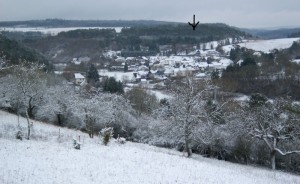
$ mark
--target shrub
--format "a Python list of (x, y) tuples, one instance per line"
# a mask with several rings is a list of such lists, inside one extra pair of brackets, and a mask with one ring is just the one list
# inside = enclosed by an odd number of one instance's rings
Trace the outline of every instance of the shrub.
[(73, 147), (76, 149), (80, 150), (81, 144), (81, 142), (76, 140), (76, 138), (73, 138)]
[(107, 128), (103, 128), (100, 132), (100, 134), (102, 138), (102, 142), (105, 146), (109, 143), (110, 139), (113, 135), (113, 128), (111, 127), (105, 127)]
[(250, 98), (250, 102), (249, 103), (251, 107), (259, 107), (265, 104), (267, 101), (268, 100), (267, 97), (266, 98), (263, 94), (257, 93), (253, 94), (252, 94)]
[(23, 138), (23, 133), (19, 130), (16, 134), (16, 139), (22, 140)]
[(249, 138), (244, 136), (239, 136), (236, 141), (235, 146), (233, 152), (235, 159), (240, 163), (248, 164), (249, 160), (250, 162), (251, 152), (251, 144), (252, 144)]

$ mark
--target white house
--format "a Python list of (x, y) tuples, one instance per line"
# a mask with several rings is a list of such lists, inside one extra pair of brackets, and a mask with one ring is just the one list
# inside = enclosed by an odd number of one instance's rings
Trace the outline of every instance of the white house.
[(75, 84), (78, 85), (83, 84), (81, 83), (85, 81), (85, 78), (82, 74), (78, 73), (73, 74), (75, 75)]

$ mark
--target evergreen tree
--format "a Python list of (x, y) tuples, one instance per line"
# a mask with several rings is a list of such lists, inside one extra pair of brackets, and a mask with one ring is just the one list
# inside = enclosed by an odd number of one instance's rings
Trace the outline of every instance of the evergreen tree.
[(97, 69), (94, 64), (91, 64), (91, 65), (87, 74), (87, 82), (92, 85), (97, 85), (99, 82), (99, 75)]
[(237, 58), (237, 53), (235, 49), (232, 49), (230, 50), (230, 54), (229, 58), (233, 61), (235, 61)]
[(225, 45), (230, 45), (230, 41), (229, 38), (226, 38), (225, 43)]
[(124, 72), (128, 72), (128, 65), (129, 64), (125, 63), (124, 70)]
[(109, 78), (104, 82), (103, 91), (113, 93), (124, 93), (124, 91), (122, 83), (119, 80), (118, 83), (114, 77), (111, 77)]
[(211, 74), (211, 78), (212, 80), (217, 79), (219, 79), (220, 78), (219, 73), (219, 71), (218, 70), (214, 70)]
[(202, 46), (202, 50), (205, 51), (206, 49), (206, 43), (203, 43)]
[(258, 93), (255, 93), (251, 95), (249, 103), (250, 107), (259, 107), (265, 105), (268, 99), (267, 98), (267, 97), (262, 94)]

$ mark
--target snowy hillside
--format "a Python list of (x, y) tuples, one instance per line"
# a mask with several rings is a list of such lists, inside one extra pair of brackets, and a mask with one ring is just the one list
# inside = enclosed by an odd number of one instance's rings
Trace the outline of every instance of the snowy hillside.
[[(71, 184), (76, 183), (80, 184), (105, 183), (173, 183), (205, 184), (218, 183), (227, 184), (241, 183), (245, 184), (250, 183), (260, 184), (293, 183), (300, 183), (300, 177), (296, 175), (286, 173), (225, 162), (201, 157), (196, 155), (191, 158), (186, 158), (179, 152), (171, 150), (153, 147), (147, 145), (128, 142), (122, 146), (112, 141), (107, 147), (100, 144), (99, 138), (89, 139), (87, 135), (79, 132), (61, 128), (60, 131), (60, 139), (58, 139), (59, 133), (59, 128), (54, 126), (37, 122), (33, 122), (33, 126), (32, 139), (20, 141), (13, 138), (17, 124), (17, 117), (8, 113), (0, 111), (0, 183), (7, 184), (30, 184), (65, 183)], [(83, 145), (81, 150), (75, 150), (72, 146), (72, 137), (80, 135)], [(25, 126), (25, 119), (21, 118), (21, 123)]]

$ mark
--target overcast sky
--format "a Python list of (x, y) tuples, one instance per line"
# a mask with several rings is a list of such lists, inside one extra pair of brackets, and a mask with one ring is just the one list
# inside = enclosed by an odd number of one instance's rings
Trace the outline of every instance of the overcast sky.
[(111, 20), (115, 19), (128, 20), (138, 20), (143, 19), (182, 22), (192, 21), (193, 14), (196, 14), (196, 19), (203, 23), (225, 23), (234, 26), (252, 28), (287, 26), (300, 26), (300, 0), (0, 0), (0, 21), (25, 20), (53, 18), (70, 19), (86, 19)]

